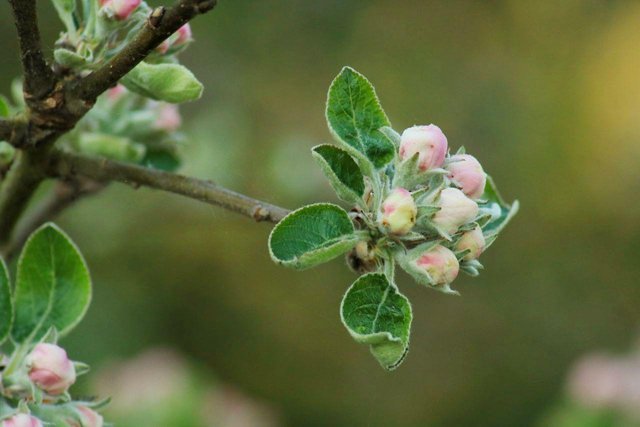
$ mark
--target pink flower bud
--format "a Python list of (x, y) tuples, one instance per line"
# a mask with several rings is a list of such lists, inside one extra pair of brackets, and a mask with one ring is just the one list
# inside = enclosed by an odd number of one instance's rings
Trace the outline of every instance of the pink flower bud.
[(174, 132), (181, 126), (182, 120), (177, 106), (172, 104), (162, 104), (159, 108), (158, 112), (158, 116), (155, 125), (156, 129), (162, 130), (168, 132)]
[(418, 163), (420, 170), (424, 171), (442, 166), (444, 162), (448, 147), (448, 143), (446, 137), (438, 126), (432, 124), (427, 126), (415, 126), (407, 129), (402, 133), (399, 154), (401, 159), (405, 160), (410, 158), (417, 153), (419, 153)]
[(117, 85), (107, 90), (107, 97), (110, 101), (115, 102), (117, 101), (125, 94), (126, 90), (124, 86), (120, 84), (117, 84)]
[(43, 427), (43, 423), (39, 419), (27, 414), (20, 413), (22, 414), (17, 414), (9, 418), (2, 421), (2, 427)]
[(473, 220), (476, 216), (478, 212), (478, 205), (472, 200), (465, 196), (463, 192), (455, 188), (447, 188), (441, 191), (437, 204), (440, 209), (432, 219), (433, 223), (449, 234), (455, 233), (459, 227)]
[(65, 350), (56, 345), (44, 343), (39, 343), (33, 350), (26, 359), (26, 363), (29, 370), (29, 378), (35, 385), (44, 391), (52, 395), (58, 395), (63, 393), (76, 381), (76, 374), (74, 365), (69, 359)]
[(417, 214), (417, 207), (410, 192), (403, 188), (395, 188), (382, 204), (382, 210), (381, 225), (388, 229), (391, 234), (402, 235), (407, 233), (411, 230), (415, 223)]
[(70, 427), (103, 427), (104, 421), (103, 417), (95, 411), (83, 405), (76, 405), (76, 411), (80, 420), (80, 425), (74, 420), (69, 421)]
[(454, 253), (442, 245), (437, 245), (420, 256), (415, 262), (418, 268), (426, 272), (432, 280), (434, 285), (445, 285), (451, 283), (457, 276), (459, 272), (459, 263)]
[(142, 0), (100, 0), (101, 6), (110, 8), (117, 19), (122, 20), (127, 19), (140, 4)]
[(486, 181), (486, 176), (481, 165), (474, 156), (466, 154), (451, 156), (450, 161), (446, 168), (450, 172), (449, 176), (457, 185), (461, 187), (463, 192), (472, 199), (478, 199), (484, 192)]
[(178, 29), (176, 33), (177, 37), (174, 43), (175, 46), (177, 46), (185, 44), (191, 41), (192, 39), (192, 31), (190, 25), (187, 23)]
[(478, 258), (485, 249), (486, 242), (482, 231), (480, 227), (476, 226), (473, 230), (466, 232), (461, 236), (456, 245), (456, 250), (459, 251), (469, 250), (470, 252), (463, 257), (464, 260), (470, 261)]

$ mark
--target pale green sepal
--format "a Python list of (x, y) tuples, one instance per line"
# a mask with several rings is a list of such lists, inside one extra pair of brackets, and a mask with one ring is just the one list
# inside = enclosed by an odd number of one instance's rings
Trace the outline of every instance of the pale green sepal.
[(408, 351), (410, 330), (412, 319), (412, 313), (411, 306), (407, 298), (400, 294), (394, 284), (390, 282), (385, 274), (377, 273), (370, 273), (362, 276), (355, 281), (344, 295), (340, 308), (341, 319), (350, 334), (357, 342), (370, 345), (371, 352), (381, 365), (388, 370), (393, 370), (403, 361)]
[(390, 126), (390, 122), (381, 107), (374, 89), (370, 82), (361, 74), (349, 67), (344, 67), (332, 83), (329, 89), (326, 110), (326, 117), (330, 130), (337, 140), (346, 146), (356, 150), (365, 155), (373, 163), (376, 168), (381, 168), (395, 158), (396, 146), (379, 130), (383, 127)]
[(7, 267), (3, 259), (0, 257), (0, 344), (2, 344), (6, 339), (11, 329), (13, 321), (13, 308), (10, 284), (10, 280)]
[(174, 104), (197, 100), (201, 97), (203, 90), (203, 86), (188, 68), (178, 64), (170, 63), (150, 64), (144, 61), (139, 64), (121, 80), (122, 84), (130, 90), (144, 96), (154, 99), (169, 102)]
[(320, 203), (305, 206), (292, 212), (276, 225), (269, 236), (269, 247), (271, 258), (276, 262), (285, 266), (301, 270), (326, 262), (352, 249), (361, 237), (355, 233), (353, 224), (347, 213), (339, 206), (328, 203)]
[(90, 366), (88, 364), (81, 362), (75, 361), (73, 362), (77, 377), (78, 376), (79, 376), (87, 374), (90, 370)]
[(511, 206), (506, 203), (498, 191), (493, 180), (488, 174), (484, 193), (482, 197), (483, 201), (478, 204), (480, 209), (485, 215), (490, 213), (491, 217), (486, 223), (481, 226), (486, 242), (485, 250), (494, 242), (498, 235), (517, 213), (519, 209), (519, 203), (516, 199)]
[(37, 341), (52, 327), (56, 328), (62, 337), (80, 322), (86, 312), (91, 300), (91, 279), (85, 262), (77, 247), (55, 224), (47, 223), (37, 230), (31, 235), (25, 245), (18, 262), (15, 292), (15, 318), (11, 333), (14, 342)]
[(52, 326), (41, 339), (40, 342), (50, 344), (57, 344), (59, 339), (59, 334), (55, 326)]
[(401, 135), (394, 130), (394, 129), (389, 126), (384, 126), (379, 129), (382, 134), (397, 147), (399, 147), (401, 142)]
[(359, 166), (347, 151), (332, 145), (324, 144), (312, 148), (312, 155), (319, 165), (339, 198), (347, 202), (354, 204), (363, 204), (362, 197), (365, 190), (364, 178)]

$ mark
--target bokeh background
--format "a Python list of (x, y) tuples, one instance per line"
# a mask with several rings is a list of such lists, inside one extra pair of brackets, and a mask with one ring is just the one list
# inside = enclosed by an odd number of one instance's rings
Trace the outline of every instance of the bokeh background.
[[(351, 65), (371, 79), (396, 130), (432, 122), (442, 127), (454, 149), (462, 144), (482, 162), (508, 200), (520, 199), (522, 211), (482, 259), (486, 269), (478, 278), (463, 277), (455, 283), (462, 297), (451, 297), (422, 288), (403, 276), (398, 284), (412, 302), (415, 314), (410, 354), (395, 373), (384, 372), (364, 347), (354, 343), (340, 323), (338, 309), (343, 292), (354, 277), (339, 260), (311, 271), (295, 272), (278, 267), (269, 260), (266, 243), (270, 227), (176, 196), (115, 185), (64, 214), (58, 221), (82, 249), (93, 272), (95, 299), (84, 323), (65, 342), (74, 358), (91, 363), (97, 372), (157, 347), (194, 367), (198, 380), (224, 385), (268, 408), (270, 423), (286, 426), (544, 426), (544, 415), (564, 400), (567, 371), (582, 354), (595, 350), (622, 353), (628, 351), (640, 325), (640, 26), (640, 2), (611, 0), (519, 1), (332, 0), (222, 1), (214, 12), (192, 23), (197, 41), (182, 57), (207, 87), (202, 100), (182, 108), (189, 142), (184, 148), (184, 172), (290, 208), (317, 201), (337, 201), (309, 154), (312, 145), (331, 141), (323, 116), (327, 87), (343, 65)], [(12, 79), (19, 74), (18, 52), (7, 4), (0, 4), (0, 91), (7, 93)], [(61, 28), (48, 2), (40, 1), (44, 38), (50, 47)], [(180, 417), (171, 426), (198, 426)], [(96, 386), (82, 383), (88, 393)]]

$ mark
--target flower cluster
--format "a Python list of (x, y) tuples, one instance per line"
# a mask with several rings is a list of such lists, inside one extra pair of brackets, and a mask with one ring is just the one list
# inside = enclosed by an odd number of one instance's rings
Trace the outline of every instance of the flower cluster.
[(50, 333), (44, 340), (34, 345), (25, 355), (24, 346), (18, 346), (6, 361), (1, 378), (2, 397), (7, 402), (17, 401), (20, 403), (15, 408), (5, 403), (0, 410), (0, 427), (42, 427), (46, 425), (66, 425), (72, 427), (102, 427), (104, 423), (103, 418), (96, 410), (104, 403), (75, 401), (70, 396), (68, 390), (76, 381), (77, 376), (89, 371), (86, 365), (70, 360), (65, 350), (56, 344), (46, 341), (55, 341), (55, 333)]
[[(432, 124), (427, 126), (413, 126), (397, 136), (398, 149), (395, 163), (386, 174), (390, 177), (383, 188), (380, 207), (376, 212), (375, 228), (363, 245), (370, 248), (382, 249), (387, 247), (392, 249), (399, 264), (420, 282), (446, 292), (453, 292), (449, 286), (461, 269), (475, 276), (481, 267), (478, 258), (488, 245), (481, 226), (491, 218), (481, 207), (488, 178), (478, 160), (461, 149), (455, 154), (449, 154), (448, 140), (440, 128)], [(371, 261), (371, 250), (365, 255), (356, 249), (348, 256), (359, 258), (353, 265), (363, 265), (376, 266)], [(374, 209), (370, 202), (368, 207)]]

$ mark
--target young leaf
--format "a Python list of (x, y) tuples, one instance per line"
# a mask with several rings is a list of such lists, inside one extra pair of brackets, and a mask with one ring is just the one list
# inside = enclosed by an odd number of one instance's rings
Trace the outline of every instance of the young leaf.
[(203, 90), (203, 85), (197, 79), (190, 70), (183, 66), (178, 64), (170, 63), (150, 64), (144, 61), (139, 64), (122, 79), (122, 84), (130, 90), (139, 94), (154, 99), (174, 103), (181, 103), (196, 100), (201, 97)]
[(364, 179), (361, 171), (355, 160), (344, 150), (332, 145), (327, 144), (317, 146), (312, 149), (312, 154), (329, 180), (338, 197), (347, 202), (355, 204), (362, 200), (365, 188)]
[(4, 342), (10, 331), (13, 318), (13, 310), (8, 271), (6, 265), (0, 257), (0, 344)]
[(357, 342), (370, 345), (372, 354), (386, 370), (393, 370), (403, 361), (408, 351), (412, 312), (411, 306), (407, 298), (403, 296), (384, 274), (378, 273), (369, 273), (358, 278), (347, 291), (341, 303), (341, 319), (348, 331)]
[(498, 191), (493, 179), (488, 174), (484, 193), (481, 200), (486, 201), (478, 204), (482, 211), (491, 213), (491, 219), (485, 224), (482, 227), (486, 242), (485, 250), (494, 242), (500, 232), (519, 210), (519, 202), (515, 201), (512, 205), (507, 204), (503, 199)]
[(91, 299), (91, 282), (89, 272), (84, 260), (78, 249), (66, 235), (56, 226), (50, 223), (44, 225), (30, 236), (19, 259), (15, 291), (15, 318), (11, 334), (14, 341), (18, 343), (41, 338), (51, 327), (55, 327), (61, 335), (68, 333), (84, 316)]
[(0, 95), (0, 117), (7, 117), (11, 114), (11, 110), (8, 99), (2, 95)]
[(376, 167), (381, 168), (395, 157), (396, 146), (379, 129), (390, 125), (389, 121), (381, 107), (373, 87), (365, 77), (350, 67), (345, 67), (330, 85), (326, 110), (326, 115), (329, 127), (338, 140), (344, 144), (349, 149), (364, 154)]
[(285, 266), (302, 270), (328, 261), (352, 249), (360, 238), (354, 234), (354, 226), (347, 213), (337, 205), (322, 203), (305, 206), (289, 214), (273, 228), (269, 238), (269, 247), (271, 256), (274, 261)]
[(120, 161), (139, 162), (145, 157), (146, 151), (146, 147), (142, 144), (131, 141), (129, 138), (101, 133), (88, 133), (84, 132), (78, 137), (77, 144), (78, 150), (83, 153), (95, 156), (105, 157)]

